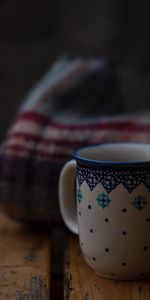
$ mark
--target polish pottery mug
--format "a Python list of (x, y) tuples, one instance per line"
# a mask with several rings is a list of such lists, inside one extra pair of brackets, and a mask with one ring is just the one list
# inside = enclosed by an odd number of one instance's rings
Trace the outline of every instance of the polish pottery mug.
[(113, 143), (81, 148), (73, 153), (74, 160), (67, 163), (62, 169), (59, 180), (59, 201), (61, 213), (64, 221), (68, 228), (74, 233), (79, 235), (79, 240), (82, 253), (85, 260), (98, 274), (108, 278), (117, 279), (140, 279), (150, 277), (150, 145), (146, 144), (126, 143)]

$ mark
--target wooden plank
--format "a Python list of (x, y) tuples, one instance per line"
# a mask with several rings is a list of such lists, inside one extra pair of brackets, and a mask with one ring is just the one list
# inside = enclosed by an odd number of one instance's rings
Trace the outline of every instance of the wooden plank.
[(150, 300), (150, 280), (132, 281), (125, 281), (113, 280), (105, 279), (95, 274), (93, 270), (87, 265), (83, 258), (79, 247), (78, 238), (70, 234), (69, 236), (67, 244), (65, 268), (65, 276), (64, 281), (65, 285), (64, 298), (66, 300), (118, 300)]
[(9, 299), (18, 300), (48, 300), (50, 292), (50, 243), (49, 234), (39, 231), (34, 231), (30, 228), (21, 226), (0, 215), (0, 299), (5, 300), (11, 300)]
[(63, 286), (64, 280), (64, 255), (66, 243), (66, 229), (63, 227), (56, 227), (52, 229), (51, 234), (51, 254), (52, 252), (51, 259), (51, 290), (50, 299), (55, 300), (62, 300), (64, 299), (63, 294), (64, 296), (64, 284)]

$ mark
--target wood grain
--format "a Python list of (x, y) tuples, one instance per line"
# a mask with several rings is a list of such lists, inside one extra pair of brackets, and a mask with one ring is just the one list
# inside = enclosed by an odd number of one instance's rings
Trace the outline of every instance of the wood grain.
[(99, 276), (95, 275), (94, 271), (89, 267), (83, 259), (79, 246), (78, 238), (70, 234), (67, 242), (68, 246), (66, 252), (65, 273), (65, 277), (64, 281), (65, 285), (64, 298), (66, 300), (118, 300), (150, 300), (150, 280), (136, 281), (125, 281), (113, 280), (105, 279)]
[(49, 300), (50, 286), (50, 242), (49, 235), (46, 233), (34, 231), (26, 227), (22, 227), (18, 224), (0, 215), (0, 299), (5, 300), (13, 299), (14, 300)]

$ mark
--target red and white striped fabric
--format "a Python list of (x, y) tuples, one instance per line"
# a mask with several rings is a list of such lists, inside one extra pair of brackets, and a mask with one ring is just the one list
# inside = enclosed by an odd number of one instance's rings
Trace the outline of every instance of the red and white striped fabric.
[[(61, 220), (59, 212), (57, 194), (57, 184), (60, 171), (64, 163), (71, 158), (71, 154), (73, 149), (86, 145), (91, 145), (105, 142), (122, 141), (143, 142), (150, 143), (150, 114), (123, 115), (101, 116), (102, 105), (95, 106), (94, 116), (88, 114), (81, 117), (80, 112), (86, 108), (92, 111), (91, 102), (94, 106), (97, 101), (101, 101), (101, 98), (97, 99), (94, 94), (95, 88), (92, 84), (92, 76), (96, 76), (93, 81), (102, 81), (102, 76), (101, 72), (103, 65), (101, 61), (97, 59), (86, 60), (80, 59), (76, 59), (72, 61), (62, 60), (54, 66), (30, 93), (20, 109), (0, 149), (0, 196), (1, 206), (6, 213), (12, 217), (18, 220), (30, 223), (46, 225), (47, 224), (59, 223)], [(79, 101), (72, 103), (76, 89), (79, 89), (82, 84), (84, 80), (84, 86), (81, 93), (79, 93)], [(89, 88), (89, 92), (85, 94), (87, 98), (92, 92), (93, 98), (87, 102), (85, 98), (82, 104), (82, 97), (84, 98), (84, 88)], [(86, 86), (86, 80), (91, 81), (91, 86)], [(117, 103), (114, 104), (117, 112)]]
[(2, 150), (8, 155), (13, 155), (28, 158), (30, 154), (35, 155), (37, 160), (50, 160), (65, 161), (71, 157), (72, 149), (91, 144), (96, 144), (104, 142), (121, 141), (143, 142), (147, 143), (150, 142), (150, 117), (146, 115), (142, 116), (128, 116), (108, 118), (101, 117), (95, 121), (78, 124), (65, 124), (51, 119), (35, 111), (21, 113), (17, 119), (8, 134), (5, 142), (3, 145)]

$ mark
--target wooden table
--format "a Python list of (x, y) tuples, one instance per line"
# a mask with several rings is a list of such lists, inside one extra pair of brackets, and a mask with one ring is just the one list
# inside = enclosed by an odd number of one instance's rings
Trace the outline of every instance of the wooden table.
[(150, 300), (150, 280), (136, 281), (124, 281), (108, 280), (95, 275), (94, 272), (83, 260), (79, 246), (77, 237), (67, 232), (63, 229), (54, 229), (50, 232), (36, 231), (30, 228), (17, 224), (0, 214), (0, 300), (46, 300), (50, 299), (55, 300), (112, 300)]

